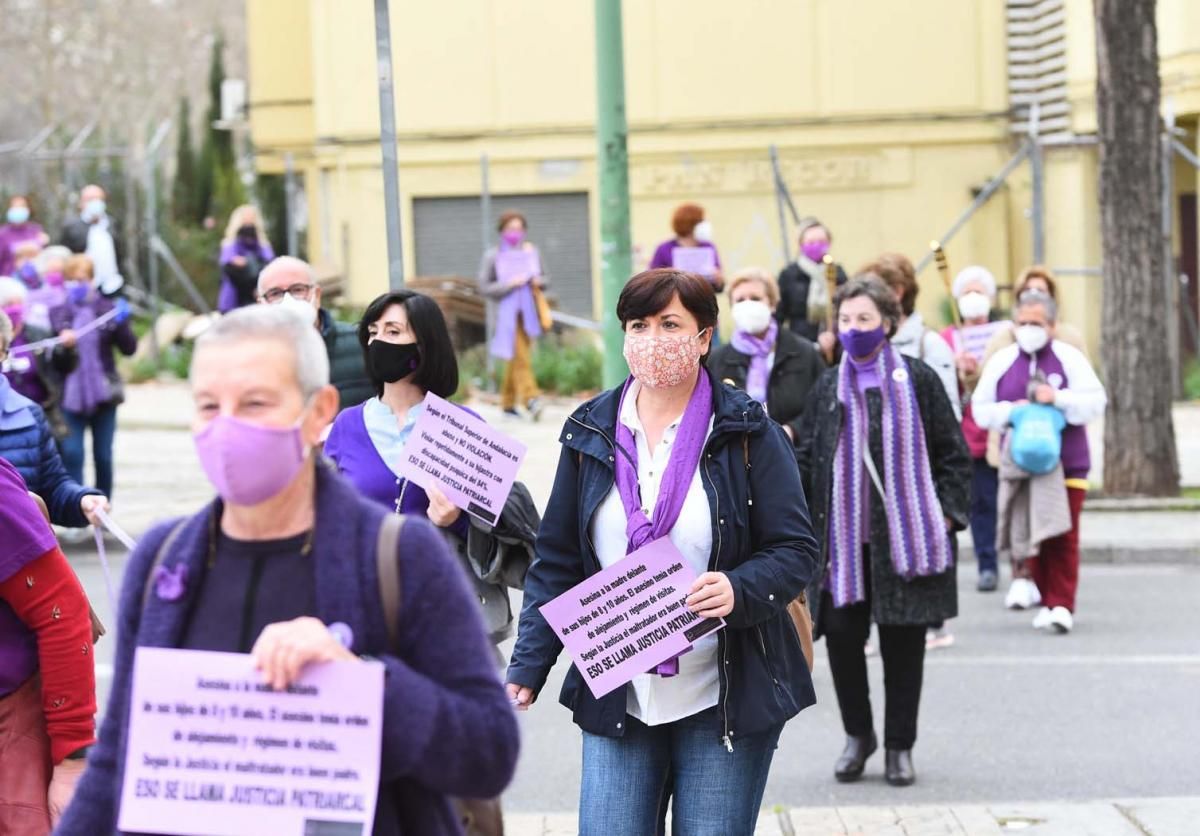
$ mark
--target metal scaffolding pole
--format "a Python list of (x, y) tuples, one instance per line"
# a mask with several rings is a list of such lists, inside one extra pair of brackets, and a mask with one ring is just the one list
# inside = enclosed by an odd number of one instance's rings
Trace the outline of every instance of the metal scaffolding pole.
[(1028, 153), (1031, 169), (1031, 210), (1030, 214), (1032, 241), (1032, 256), (1035, 264), (1045, 264), (1045, 190), (1044, 155), (1039, 139), (1040, 104), (1035, 101), (1030, 108)]
[(628, 130), (626, 118), (621, 0), (595, 0), (596, 73), (597, 85), (597, 126), (600, 220), (600, 242), (602, 273), (602, 329), (604, 348), (604, 386), (615, 387), (627, 376), (627, 368), (623, 356), (624, 333), (614, 314), (618, 297), (632, 270), (627, 134)]
[[(490, 182), (490, 164), (488, 154), (482, 153), (480, 160), (481, 189), (480, 195), (481, 229), (481, 252), (486, 252), (492, 244), (492, 216)], [(495, 327), (495, 305), (491, 298), (485, 298), (486, 382), (487, 391), (494, 392), (496, 388), (495, 375), (495, 359), (489, 350)]]
[[(146, 149), (145, 167), (144, 171), (146, 196), (145, 209), (146, 239), (151, 242), (158, 237), (158, 193), (157, 163), (159, 150), (171, 127), (171, 120), (164, 120), (158, 127)], [(157, 325), (161, 310), (158, 260), (152, 248), (148, 260), (148, 276), (152, 322), (149, 334), (151, 343), (151, 357), (157, 369), (160, 360), (160, 348), (157, 337)]]
[(293, 154), (289, 151), (284, 154), (285, 182), (285, 216), (286, 244), (288, 256), (299, 257), (296, 221), (296, 194), (295, 171)]
[(404, 287), (404, 278), (398, 174), (398, 164), (391, 43), (389, 0), (375, 0), (375, 20), (380, 116), (380, 138), (384, 187), (385, 215), (390, 288), (395, 291)]

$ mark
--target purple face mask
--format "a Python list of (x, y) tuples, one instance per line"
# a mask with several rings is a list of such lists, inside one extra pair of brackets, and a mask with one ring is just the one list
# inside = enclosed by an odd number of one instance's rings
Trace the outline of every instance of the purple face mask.
[(881, 325), (874, 329), (868, 330), (851, 329), (839, 333), (839, 339), (846, 354), (853, 359), (859, 359), (868, 357), (876, 351), (886, 338), (883, 326)]
[(809, 241), (802, 244), (801, 249), (806, 257), (815, 262), (820, 262), (829, 251), (829, 242), (817, 240), (815, 241)]
[(193, 437), (201, 465), (218, 494), (228, 503), (241, 506), (257, 505), (282, 492), (298, 474), (307, 457), (299, 426), (283, 427), (262, 426), (229, 416), (219, 416)]
[(526, 234), (524, 230), (506, 230), (501, 233), (502, 240), (511, 247), (516, 247), (523, 243)]

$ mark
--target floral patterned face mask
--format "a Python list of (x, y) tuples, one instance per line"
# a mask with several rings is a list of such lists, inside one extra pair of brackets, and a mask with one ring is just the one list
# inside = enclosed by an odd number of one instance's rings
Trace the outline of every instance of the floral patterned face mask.
[(708, 329), (704, 329), (699, 334), (687, 336), (667, 335), (640, 335), (626, 334), (623, 352), (632, 374), (641, 384), (650, 388), (670, 388), (678, 385), (696, 374), (703, 351), (701, 339)]

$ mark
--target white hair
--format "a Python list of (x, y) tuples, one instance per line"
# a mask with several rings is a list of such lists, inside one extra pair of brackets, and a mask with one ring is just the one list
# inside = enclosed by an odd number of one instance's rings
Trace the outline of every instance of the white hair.
[(256, 294), (261, 296), (266, 280), (275, 274), (281, 272), (302, 272), (313, 286), (318, 284), (316, 272), (310, 264), (301, 259), (291, 256), (284, 255), (276, 258), (260, 271), (257, 283)]
[(973, 283), (979, 283), (984, 286), (986, 295), (991, 299), (995, 299), (997, 290), (996, 281), (992, 273), (985, 267), (978, 265), (971, 265), (962, 269), (955, 277), (952, 284), (952, 294), (956, 299), (961, 297), (966, 291), (967, 286)]
[(0, 306), (15, 304), (25, 305), (28, 297), (28, 290), (23, 282), (15, 278), (5, 276), (0, 278)]
[(305, 401), (329, 383), (330, 376), (328, 356), (324, 342), (311, 322), (306, 322), (286, 307), (273, 305), (250, 305), (235, 310), (220, 318), (196, 340), (196, 355), (206, 347), (220, 344), (229, 345), (256, 339), (274, 339), (292, 349), (295, 375)]
[(13, 338), (13, 326), (11, 321), (7, 314), (2, 310), (0, 310), (0, 352), (7, 352)]

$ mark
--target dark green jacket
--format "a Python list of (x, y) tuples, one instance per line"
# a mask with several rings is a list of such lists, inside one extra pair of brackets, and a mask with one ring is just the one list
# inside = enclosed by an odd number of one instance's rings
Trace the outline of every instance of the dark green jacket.
[(330, 382), (338, 390), (340, 397), (340, 410), (362, 403), (376, 394), (374, 386), (366, 372), (363, 351), (357, 339), (357, 324), (336, 321), (323, 307), (319, 312), (320, 334), (325, 343), (330, 364)]

